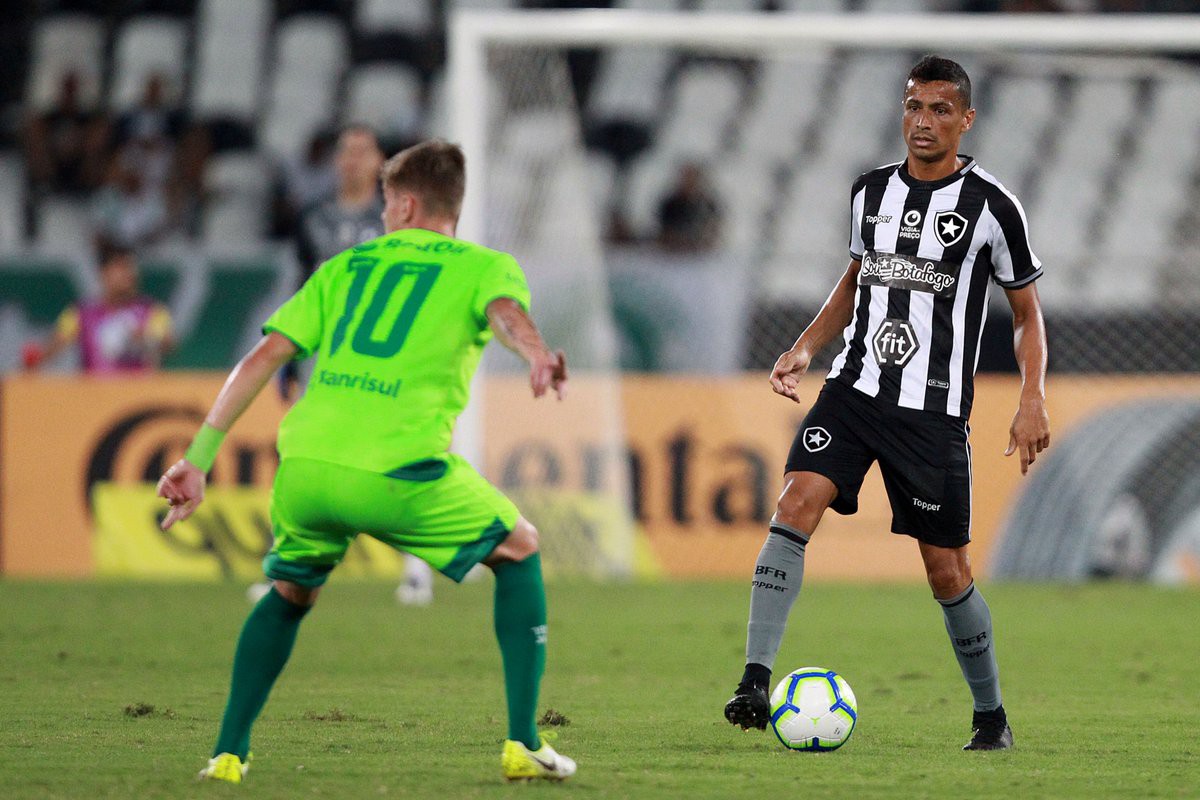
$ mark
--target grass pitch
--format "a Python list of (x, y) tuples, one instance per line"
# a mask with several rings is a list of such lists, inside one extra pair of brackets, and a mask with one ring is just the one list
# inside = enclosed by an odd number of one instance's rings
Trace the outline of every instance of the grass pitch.
[(439, 581), (437, 603), (427, 610), (398, 607), (389, 585), (334, 581), (303, 626), (295, 654), (255, 730), (253, 769), (241, 788), (192, 782), (207, 757), (222, 712), (234, 642), (248, 608), (241, 585), (0, 584), (0, 798), (294, 798), (571, 796), (581, 798), (674, 797), (1136, 798), (1200, 796), (1200, 592), (1117, 585), (1070, 587), (984, 585), (996, 622), (1003, 686), (1017, 742), (1013, 752), (960, 753), (969, 735), (970, 700), (943, 630), (940, 611), (923, 586), (806, 585), (779, 659), (777, 677), (798, 666), (819, 665), (842, 671), (856, 691), (861, 717), (850, 743), (833, 754), (789, 754), (767, 733), (742, 733), (724, 722), (720, 711), (740, 675), (748, 590), (743, 583), (599, 585), (561, 582), (550, 585), (550, 662), (540, 707), (566, 717), (557, 746), (580, 763), (579, 775), (566, 785), (503, 785), (497, 757), (505, 730), (498, 654), (491, 632), (490, 580), (458, 588)]

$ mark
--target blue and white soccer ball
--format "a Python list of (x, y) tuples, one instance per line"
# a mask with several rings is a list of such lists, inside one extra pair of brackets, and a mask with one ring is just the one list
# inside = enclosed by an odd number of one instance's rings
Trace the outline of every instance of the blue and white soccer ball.
[(847, 741), (855, 728), (858, 714), (856, 698), (848, 683), (834, 671), (818, 667), (805, 667), (792, 672), (778, 684), (771, 696), (771, 727), (781, 742), (790, 749), (815, 752), (835, 750)]

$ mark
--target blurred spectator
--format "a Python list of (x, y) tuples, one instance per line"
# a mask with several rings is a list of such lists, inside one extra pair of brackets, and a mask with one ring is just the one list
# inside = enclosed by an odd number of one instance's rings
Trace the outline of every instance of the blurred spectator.
[(322, 130), (311, 137), (302, 157), (287, 160), (280, 169), (275, 190), (273, 231), (275, 236), (288, 237), (294, 236), (300, 213), (335, 193), (337, 188), (337, 178), (332, 158), (335, 136)]
[(94, 239), (97, 248), (111, 245), (130, 248), (153, 243), (168, 230), (170, 221), (165, 194), (165, 178), (155, 172), (163, 166), (148, 159), (126, 158), (119, 154), (110, 161), (107, 183), (92, 197), (91, 210)]
[(29, 343), (24, 348), (23, 359), (26, 369), (35, 370), (73, 344), (78, 343), (82, 369), (89, 374), (141, 372), (158, 368), (162, 355), (174, 348), (171, 318), (166, 308), (160, 303), (140, 293), (138, 267), (133, 250), (117, 246), (109, 246), (102, 250), (98, 267), (101, 290), (100, 298), (75, 303), (60, 314), (54, 334), (44, 347), (37, 343)]
[[(383, 203), (379, 188), (379, 174), (384, 158), (374, 131), (367, 126), (355, 125), (343, 129), (337, 139), (334, 161), (336, 186), (334, 192), (308, 208), (302, 214), (296, 236), (296, 256), (299, 269), (297, 285), (301, 285), (326, 260), (348, 248), (384, 234), (382, 219)], [(295, 399), (301, 376), (297, 362), (292, 361), (281, 370), (279, 388), (284, 401)], [(310, 360), (304, 364), (304, 369), (312, 369)]]
[(720, 208), (709, 187), (703, 172), (697, 164), (684, 164), (680, 169), (675, 187), (660, 202), (658, 210), (659, 232), (659, 243), (666, 250), (677, 252), (700, 252), (710, 250), (716, 245), (720, 234)]
[[(115, 239), (127, 245), (138, 245), (186, 222), (191, 223), (203, 191), (203, 175), (210, 149), (209, 137), (204, 127), (190, 124), (185, 112), (169, 102), (170, 89), (166, 76), (152, 72), (147, 78), (139, 104), (119, 115), (116, 128), (115, 172), (110, 164), (109, 189), (115, 184), (126, 189), (123, 194), (110, 192), (106, 205), (110, 212), (117, 208), (126, 209), (133, 219), (117, 227), (135, 228), (135, 236)], [(120, 198), (123, 203), (112, 203), (113, 198)]]
[(355, 125), (345, 128), (338, 136), (334, 157), (335, 191), (306, 209), (302, 214), (296, 238), (296, 253), (300, 269), (299, 283), (303, 283), (321, 263), (348, 248), (383, 234), (381, 215), (384, 204), (379, 192), (379, 174), (384, 158), (374, 131), (368, 127)]
[(118, 115), (116, 126), (117, 146), (123, 146), (131, 141), (176, 143), (180, 140), (185, 132), (186, 116), (181, 109), (168, 106), (169, 87), (166, 77), (160, 73), (152, 73), (147, 76), (142, 95), (138, 105)]
[(82, 78), (79, 73), (72, 71), (63, 75), (55, 105), (48, 111), (31, 119), (26, 128), (25, 145), (28, 168), (34, 194), (60, 193), (84, 195), (99, 186), (104, 177), (105, 159), (110, 123), (104, 113), (85, 110), (82, 106), (80, 96)]

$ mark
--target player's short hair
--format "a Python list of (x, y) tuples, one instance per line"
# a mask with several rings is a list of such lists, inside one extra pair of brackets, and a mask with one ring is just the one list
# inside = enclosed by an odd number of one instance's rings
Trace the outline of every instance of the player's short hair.
[(108, 240), (100, 243), (97, 252), (97, 269), (103, 270), (118, 261), (127, 258), (133, 258), (135, 254), (134, 248), (119, 242)]
[(923, 83), (938, 81), (953, 83), (965, 108), (971, 108), (971, 96), (972, 92), (970, 78), (962, 66), (955, 61), (932, 54), (928, 54), (921, 58), (911, 70), (908, 76), (908, 81)]
[(465, 189), (465, 156), (460, 146), (440, 139), (431, 139), (403, 150), (389, 158), (382, 167), (381, 179), (385, 187), (412, 192), (420, 196), (429, 214), (456, 218), (460, 215)]

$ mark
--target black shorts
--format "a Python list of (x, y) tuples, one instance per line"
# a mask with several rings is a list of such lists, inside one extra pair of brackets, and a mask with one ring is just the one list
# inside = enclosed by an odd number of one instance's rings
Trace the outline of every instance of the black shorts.
[(848, 515), (857, 512), (859, 490), (871, 463), (878, 461), (892, 510), (892, 531), (941, 547), (960, 547), (970, 541), (971, 501), (971, 461), (967, 422), (963, 419), (932, 412), (903, 408), (879, 401), (832, 379), (827, 382), (799, 429), (788, 456), (786, 471), (809, 471), (830, 478), (839, 492), (830, 507), (839, 514)]

